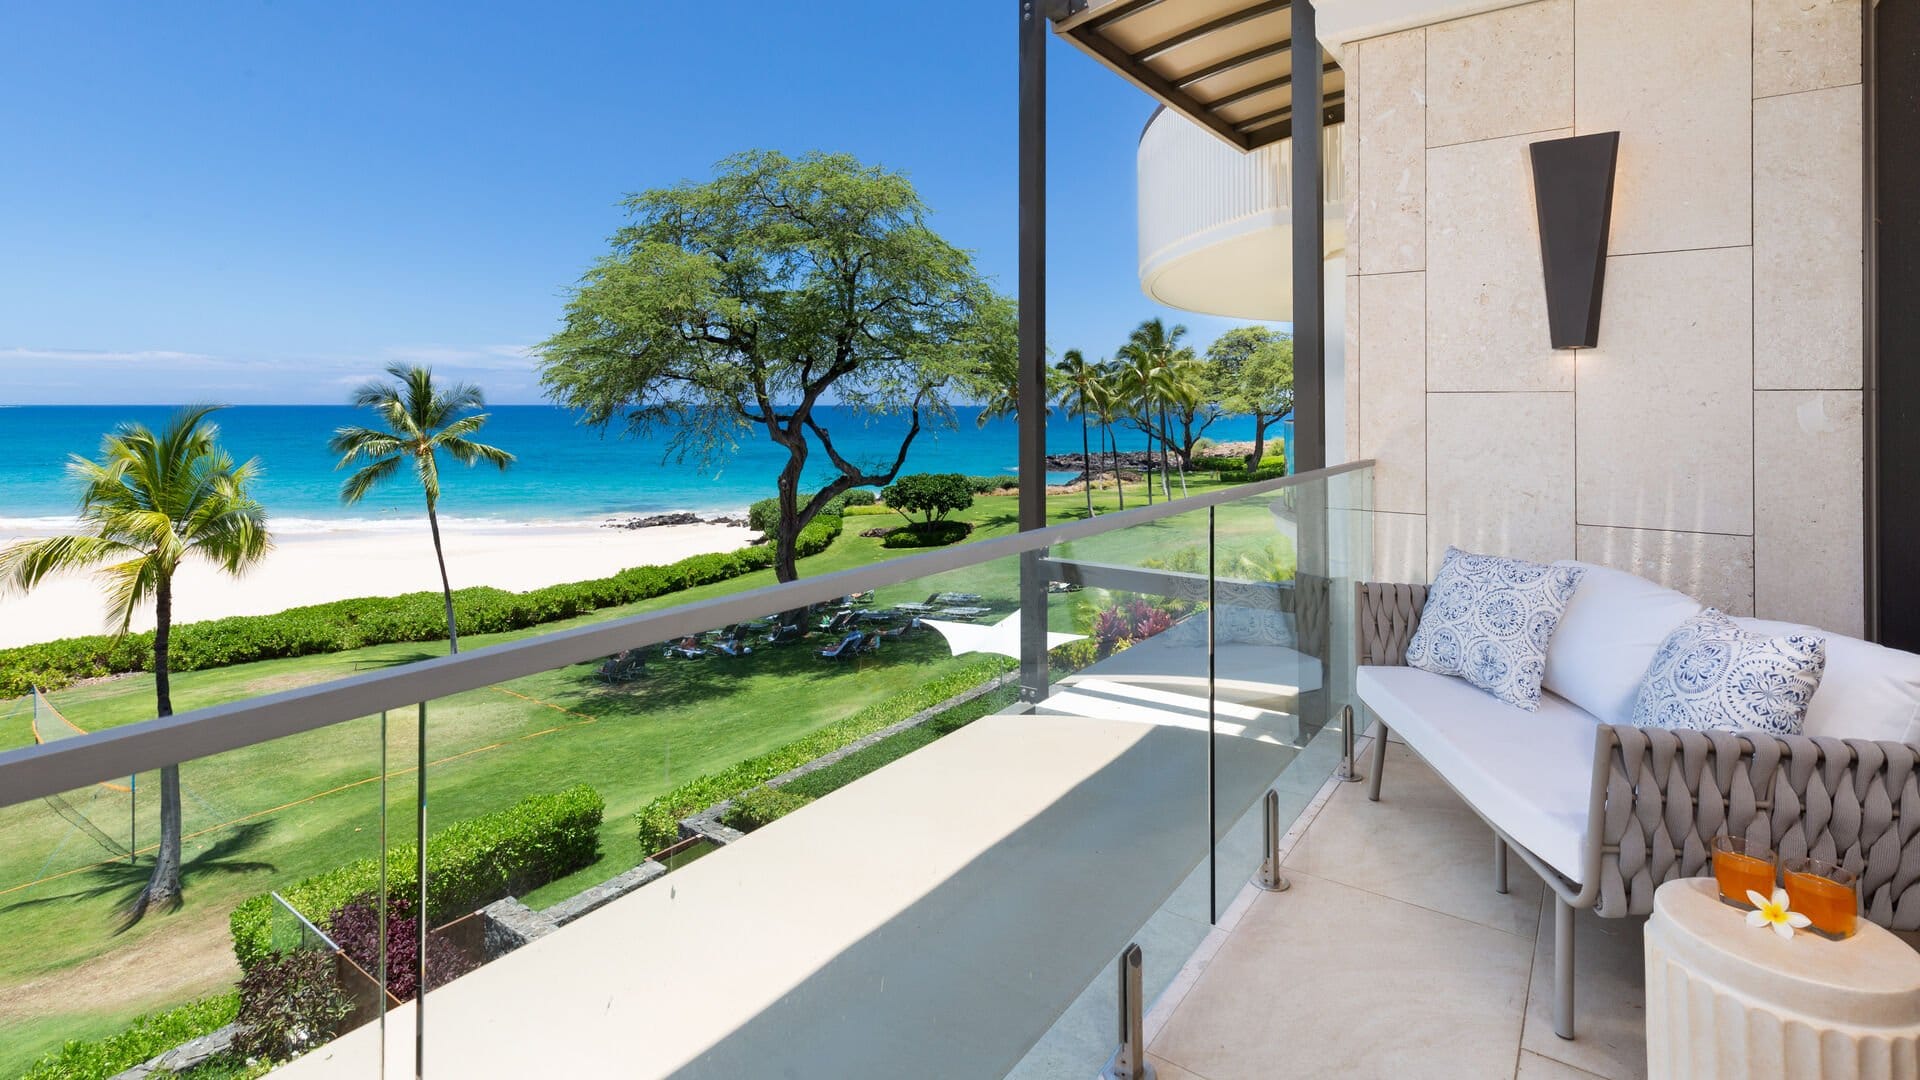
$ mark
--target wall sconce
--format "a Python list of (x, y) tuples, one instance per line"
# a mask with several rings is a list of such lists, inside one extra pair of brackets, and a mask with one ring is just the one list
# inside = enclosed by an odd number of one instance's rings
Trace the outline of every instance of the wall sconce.
[(1554, 349), (1583, 349), (1597, 345), (1619, 135), (1617, 131), (1535, 142), (1530, 146), (1551, 342)]

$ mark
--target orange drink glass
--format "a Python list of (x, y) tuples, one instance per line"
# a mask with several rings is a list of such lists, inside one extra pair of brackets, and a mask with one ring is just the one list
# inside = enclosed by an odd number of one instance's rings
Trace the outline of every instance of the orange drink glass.
[(1712, 856), (1713, 873), (1722, 902), (1749, 911), (1753, 906), (1746, 898), (1750, 890), (1769, 897), (1775, 886), (1775, 853), (1764, 844), (1743, 838), (1723, 835), (1714, 838)]
[(1811, 929), (1831, 939), (1838, 940), (1851, 936), (1855, 931), (1859, 907), (1859, 876), (1836, 864), (1808, 858), (1794, 858), (1784, 862), (1784, 884), (1791, 909), (1809, 917)]

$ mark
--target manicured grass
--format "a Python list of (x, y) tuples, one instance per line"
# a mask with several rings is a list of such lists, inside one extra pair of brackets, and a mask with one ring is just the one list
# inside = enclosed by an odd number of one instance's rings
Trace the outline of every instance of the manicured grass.
[[(145, 881), (149, 860), (106, 862), (109, 853), (45, 803), (0, 808), (0, 993), (0, 1076), (12, 1075), (68, 1037), (102, 1035), (141, 1011), (223, 990), (235, 979), (225, 920), (239, 900), (379, 851), (384, 767), (387, 841), (413, 840), (418, 715), (407, 710), (385, 718), (369, 717), (183, 765), (187, 903), (123, 929), (119, 913)], [(605, 687), (586, 663), (429, 703), (426, 713), (429, 829), (586, 781), (607, 799), (599, 863), (528, 897), (546, 904), (638, 863), (632, 816), (641, 806), (680, 783), (769, 751), (962, 666), (936, 634), (890, 642), (879, 656), (844, 664), (820, 660), (811, 644), (764, 648), (739, 660), (651, 661), (651, 675), (622, 687)], [(175, 708), (183, 711), (440, 655), (440, 645), (399, 644), (180, 674), (173, 685)], [(152, 676), (132, 675), (59, 692), (54, 703), (81, 727), (95, 731), (152, 717)], [(1018, 560), (1005, 559), (880, 591), (881, 606), (943, 590), (981, 593), (1002, 613), (1017, 603)], [(514, 633), (462, 638), (469, 649), (772, 584), (769, 571)], [(1204, 513), (1133, 530), (1109, 553), (1129, 564), (1205, 542)], [(128, 834), (129, 796), (98, 786), (66, 796), (68, 806), (117, 843)], [(831, 549), (801, 564), (809, 577), (901, 555), (849, 528)], [(1005, 535), (1018, 527), (1015, 498), (990, 495), (959, 515), (975, 525), (973, 540)], [(157, 773), (137, 777), (140, 844), (157, 836)], [(30, 741), (24, 711), (0, 702), (0, 747)], [(1049, 496), (1049, 517), (1067, 521), (1085, 514), (1084, 495)], [(1264, 508), (1239, 513), (1253, 533), (1273, 531)], [(1055, 602), (1049, 618), (1058, 627), (1076, 621), (1074, 603)], [(1096, 493), (1096, 507), (1115, 508), (1111, 491)], [(1127, 505), (1144, 502), (1130, 485)]]

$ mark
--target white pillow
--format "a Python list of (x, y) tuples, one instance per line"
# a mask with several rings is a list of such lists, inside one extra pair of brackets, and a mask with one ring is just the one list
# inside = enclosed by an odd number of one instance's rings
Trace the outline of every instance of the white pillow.
[(1682, 730), (1759, 731), (1777, 735), (1802, 734), (1809, 705), (1822, 680), (1826, 658), (1824, 635), (1814, 632), (1777, 635), (1738, 626), (1727, 615), (1710, 608), (1676, 628), (1656, 654), (1647, 671), (1633, 709), (1634, 725)]
[(1855, 738), (1920, 744), (1920, 656), (1793, 623), (1735, 617), (1734, 623), (1750, 630), (1780, 636), (1806, 632), (1822, 633), (1826, 640), (1826, 670), (1810, 704), (1802, 731), (1808, 735)]
[(1548, 645), (1543, 686), (1606, 723), (1631, 724), (1633, 707), (1641, 683), (1659, 647), (1675, 629), (1704, 609), (1693, 598), (1620, 570), (1570, 560), (1555, 564), (1583, 568), (1583, 575)]

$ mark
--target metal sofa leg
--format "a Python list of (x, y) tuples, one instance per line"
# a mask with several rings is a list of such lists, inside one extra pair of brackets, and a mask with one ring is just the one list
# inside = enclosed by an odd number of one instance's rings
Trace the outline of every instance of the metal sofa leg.
[(1369, 778), (1368, 797), (1370, 801), (1379, 802), (1389, 730), (1383, 721), (1378, 723), (1371, 751), (1371, 769)]
[(1574, 933), (1574, 909), (1565, 898), (1555, 892), (1555, 924), (1553, 1025), (1555, 1033), (1560, 1038), (1570, 1040), (1574, 1038), (1574, 972), (1575, 956)]
[(1509, 893), (1508, 878), (1508, 846), (1499, 833), (1493, 835), (1494, 851), (1494, 885), (1496, 893), (1505, 894)]

